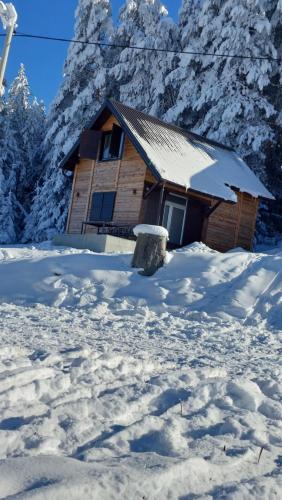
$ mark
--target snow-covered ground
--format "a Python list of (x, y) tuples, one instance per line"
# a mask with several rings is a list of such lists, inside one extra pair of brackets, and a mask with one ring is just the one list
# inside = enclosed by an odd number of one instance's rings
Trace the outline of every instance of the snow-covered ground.
[(241, 500), (251, 498), (277, 499), (282, 497), (282, 402), (281, 365), (282, 293), (281, 285), (282, 247), (254, 254), (237, 250), (222, 255), (199, 243), (173, 253), (165, 267), (152, 278), (144, 277), (130, 267), (131, 255), (99, 255), (86, 251), (57, 248), (44, 244), (34, 247), (0, 247), (0, 459), (0, 498), (63, 499), (175, 499), (184, 500), (218, 498)]

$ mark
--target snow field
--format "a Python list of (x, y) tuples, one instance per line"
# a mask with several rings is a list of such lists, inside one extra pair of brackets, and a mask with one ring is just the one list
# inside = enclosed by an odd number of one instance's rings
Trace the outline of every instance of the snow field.
[(69, 498), (122, 499), (263, 498), (268, 499), (281, 497), (282, 391), (279, 351), (281, 344), (281, 253), (278, 249), (269, 253), (252, 254), (238, 250), (222, 255), (198, 244), (173, 253), (167, 265), (152, 278), (145, 278), (129, 267), (130, 256), (94, 254), (90, 252), (53, 248), (47, 244), (36, 247), (2, 248), (0, 270), (0, 343), (0, 498), (34, 498), (61, 499), (64, 494)]

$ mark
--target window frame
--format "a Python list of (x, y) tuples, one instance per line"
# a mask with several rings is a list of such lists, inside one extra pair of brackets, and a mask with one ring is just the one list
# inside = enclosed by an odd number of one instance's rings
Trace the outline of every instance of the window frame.
[(100, 150), (99, 155), (99, 162), (103, 163), (108, 162), (116, 161), (121, 159), (123, 154), (125, 138), (125, 134), (123, 130), (122, 132), (121, 138), (120, 142), (119, 153), (117, 157), (105, 158), (103, 158), (105, 142), (105, 138), (108, 136), (112, 136), (113, 132), (113, 130), (108, 130), (110, 131), (103, 131), (102, 134)]

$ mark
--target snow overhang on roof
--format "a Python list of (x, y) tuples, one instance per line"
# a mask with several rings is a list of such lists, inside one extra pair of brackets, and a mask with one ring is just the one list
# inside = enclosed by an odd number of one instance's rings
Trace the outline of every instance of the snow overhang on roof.
[[(160, 181), (167, 181), (185, 188), (231, 202), (237, 202), (237, 197), (234, 188), (242, 192), (246, 192), (254, 197), (261, 197), (270, 199), (274, 198), (243, 160), (231, 149), (225, 146), (169, 124), (115, 101), (107, 101), (88, 128), (95, 128), (98, 121), (106, 109), (114, 114), (154, 176)], [(61, 166), (65, 168), (68, 161), (78, 152), (79, 141), (66, 158)]]

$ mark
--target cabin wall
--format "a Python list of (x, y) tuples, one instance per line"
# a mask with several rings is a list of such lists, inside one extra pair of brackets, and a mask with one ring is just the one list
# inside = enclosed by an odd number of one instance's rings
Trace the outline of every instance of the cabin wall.
[(247, 194), (237, 192), (238, 201), (236, 204), (222, 203), (213, 213), (209, 218), (208, 221), (204, 242), (212, 248), (224, 252), (239, 246), (248, 250), (252, 249), (259, 202), (258, 199), (254, 198)]
[(69, 217), (67, 225), (67, 233), (74, 234), (81, 234), (81, 226), (83, 221), (86, 220), (86, 216), (88, 207), (89, 194), (91, 181), (91, 175), (95, 161), (91, 160), (81, 160), (75, 167), (72, 192), (69, 211)]
[[(82, 222), (88, 220), (91, 208), (92, 193), (97, 192), (116, 191), (116, 197), (113, 218), (113, 222), (126, 223), (134, 225), (140, 222), (146, 166), (130, 140), (126, 136), (122, 159), (115, 161), (106, 161), (80, 160), (75, 169), (67, 232), (73, 234), (81, 233)], [(105, 123), (101, 129), (103, 131), (111, 131), (114, 123), (118, 124), (117, 120), (112, 116)], [(91, 233), (96, 232), (96, 229), (90, 226), (84, 226), (84, 233)]]
[(251, 197), (251, 196), (245, 193), (240, 193), (240, 222), (238, 230), (238, 234), (237, 245), (238, 246), (248, 249), (252, 249), (253, 244), (253, 240), (256, 226), (257, 217), (259, 206), (259, 199)]
[[(238, 203), (234, 204), (222, 202), (216, 210), (211, 214), (209, 218), (205, 218), (202, 227), (202, 235), (201, 240), (210, 247), (216, 250), (224, 252), (238, 246), (242, 247), (248, 250), (252, 249), (254, 235), (256, 223), (259, 200), (245, 193), (237, 192)], [(207, 209), (212, 207), (218, 202), (207, 195), (188, 192), (183, 188), (167, 183), (165, 185), (165, 192), (170, 192), (185, 196), (192, 200), (197, 200), (207, 206)], [(143, 201), (143, 214), (148, 214), (155, 213), (155, 217), (154, 222), (150, 221), (152, 223), (157, 223), (156, 219), (157, 213), (157, 203), (159, 199), (160, 190), (156, 189), (147, 200)], [(153, 185), (156, 181), (149, 170), (147, 170), (145, 181)], [(188, 207), (186, 225), (187, 230), (189, 223), (189, 204)], [(152, 197), (151, 201), (148, 200)]]

